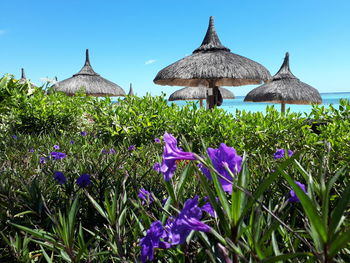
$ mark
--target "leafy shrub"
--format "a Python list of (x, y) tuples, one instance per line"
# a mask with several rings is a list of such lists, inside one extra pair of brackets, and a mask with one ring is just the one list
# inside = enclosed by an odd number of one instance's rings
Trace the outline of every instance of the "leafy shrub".
[[(288, 112), (282, 115), (272, 107), (268, 107), (265, 114), (237, 111), (234, 116), (218, 108), (208, 111), (191, 104), (180, 108), (174, 104), (168, 105), (163, 96), (127, 97), (113, 104), (109, 98), (101, 100), (84, 96), (69, 97), (63, 94), (52, 92), (47, 95), (42, 87), (29, 96), (27, 88), (6, 76), (0, 82), (1, 105), (0, 166), (0, 262), (134, 262), (140, 260), (140, 242), (153, 222), (160, 221), (163, 226), (170, 217), (178, 217), (188, 199), (198, 196), (198, 207), (202, 208), (209, 201), (218, 215), (213, 217), (203, 211), (201, 220), (211, 228), (209, 232), (191, 232), (183, 244), (175, 245), (168, 249), (155, 249), (155, 260), (173, 262), (205, 261), (218, 262), (295, 262), (345, 262), (350, 261), (349, 240), (349, 133), (349, 101), (342, 101), (339, 109), (315, 106), (309, 116)], [(235, 175), (232, 195), (223, 192), (218, 181), (220, 177), (207, 154), (207, 147), (217, 148), (221, 142), (233, 147), (244, 157), (241, 172)], [(163, 132), (172, 132), (179, 140), (179, 146), (186, 151), (197, 153), (195, 161), (178, 160), (175, 174), (170, 181), (163, 181), (163, 175), (153, 169), (154, 164), (161, 161), (164, 144), (153, 141), (157, 137), (164, 143)], [(294, 150), (294, 156), (274, 160), (274, 153), (280, 148)], [(210, 170), (214, 180), (210, 182), (196, 166), (201, 163)], [(153, 201), (149, 203), (139, 197), (140, 188), (148, 190)], [(76, 183), (81, 174), (90, 174), (86, 188)], [(288, 203), (289, 192), (293, 189), (302, 203)], [(319, 126), (316, 134), (308, 118), (327, 123)], [(303, 194), (294, 181), (299, 181), (306, 185), (307, 195)], [(52, 152), (64, 152), (64, 158), (53, 158)], [(62, 172), (65, 180), (57, 180), (55, 171)]]
[(52, 91), (48, 93), (42, 88), (34, 88), (32, 92), (28, 94), (28, 89), (23, 85), (17, 84), (17, 82), (6, 76), (1, 79), (0, 84), (1, 97), (2, 101), (0, 108), (1, 122), (10, 123), (9, 128), (12, 132), (37, 133), (60, 132), (69, 129), (75, 129), (79, 125), (84, 113), (88, 111), (90, 98), (81, 94), (75, 97), (69, 97), (62, 93)]

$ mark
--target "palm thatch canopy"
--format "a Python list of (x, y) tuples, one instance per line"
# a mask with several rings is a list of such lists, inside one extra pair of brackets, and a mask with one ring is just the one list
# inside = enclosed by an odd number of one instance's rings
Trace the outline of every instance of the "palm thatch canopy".
[(291, 73), (289, 65), (289, 53), (287, 52), (285, 56), (284, 61), (279, 71), (273, 77), (271, 82), (260, 86), (254, 89), (247, 94), (244, 100), (246, 102), (263, 102), (282, 103), (282, 113), (284, 110), (284, 104), (322, 104), (322, 99), (317, 89), (314, 88), (307, 84), (302, 82), (296, 77)]
[(132, 87), (132, 83), (130, 83), (130, 87), (128, 95), (130, 96), (134, 96), (133, 88)]
[(29, 86), (36, 87), (36, 85), (29, 81), (26, 77), (26, 76), (25, 72), (23, 68), (21, 68), (21, 77), (18, 81), (18, 84), (25, 84), (27, 83), (31, 85)]
[(54, 87), (57, 91), (61, 91), (66, 93), (68, 95), (73, 95), (84, 87), (86, 95), (97, 96), (126, 96), (125, 91), (121, 87), (114, 83), (102, 77), (93, 70), (90, 63), (88, 49), (86, 49), (86, 58), (85, 63), (83, 67), (79, 72), (75, 74), (70, 78), (61, 81), (55, 84)]
[[(208, 88), (204, 87), (186, 87), (176, 91), (170, 95), (168, 100), (170, 101), (181, 100), (200, 100), (205, 99), (207, 98), (207, 94)], [(234, 99), (235, 95), (229, 90), (225, 88), (219, 86), (219, 90), (224, 100), (225, 99)]]
[(260, 64), (242, 56), (230, 52), (230, 49), (222, 45), (219, 39), (214, 26), (214, 19), (211, 15), (208, 28), (201, 46), (193, 51), (192, 55), (186, 57), (170, 65), (158, 72), (153, 82), (160, 85), (181, 86), (187, 86), (191, 87), (206, 86), (213, 89), (215, 94), (215, 86), (238, 86), (252, 84), (259, 84), (270, 79), (271, 76), (268, 70)]
[(230, 50), (222, 45), (219, 39), (214, 26), (214, 19), (211, 15), (206, 35), (201, 46), (193, 51), (192, 55), (186, 57), (168, 66), (160, 71), (156, 76), (154, 80), (155, 83), (161, 85), (197, 87), (201, 85), (208, 85), (207, 81), (214, 80), (214, 86), (238, 86), (252, 84), (259, 84), (270, 79), (271, 76), (268, 70), (260, 64), (242, 56), (230, 52)]

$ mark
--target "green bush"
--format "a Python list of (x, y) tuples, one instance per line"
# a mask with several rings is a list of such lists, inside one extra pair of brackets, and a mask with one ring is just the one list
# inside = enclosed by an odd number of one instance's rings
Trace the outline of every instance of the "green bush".
[(6, 76), (0, 80), (1, 101), (0, 108), (1, 122), (9, 125), (9, 129), (14, 133), (19, 132), (36, 134), (54, 132), (60, 133), (64, 130), (76, 130), (81, 123), (84, 117), (83, 113), (89, 112), (91, 98), (81, 94), (75, 97), (70, 97), (60, 92), (56, 92), (52, 91), (48, 93), (42, 88), (33, 88), (29, 94), (26, 84), (22, 85), (19, 84), (13, 79)]
[[(187, 199), (199, 194), (199, 206), (204, 205), (206, 195), (212, 202), (217, 195), (223, 205), (216, 207), (218, 219), (203, 214), (203, 221), (213, 229), (211, 233), (192, 232), (185, 243), (169, 249), (157, 249), (155, 255), (157, 261), (178, 262), (225, 262), (225, 257), (242, 262), (348, 262), (350, 257), (348, 233), (350, 228), (349, 215), (349, 165), (350, 103), (343, 100), (339, 109), (315, 106), (309, 116), (288, 112), (282, 116), (274, 107), (268, 107), (265, 114), (237, 111), (234, 116), (218, 108), (208, 111), (191, 103), (182, 107), (167, 103), (164, 96), (126, 97), (114, 103), (108, 98), (102, 100), (81, 95), (72, 97), (52, 91), (47, 94), (44, 88), (37, 88), (28, 93), (28, 87), (19, 84), (8, 75), (0, 79), (0, 139), (0, 262), (137, 262), (140, 258), (140, 240), (154, 221), (159, 220), (164, 224), (167, 218), (178, 215)], [(244, 165), (235, 182), (233, 196), (221, 192), (219, 184), (207, 180), (196, 166), (201, 162), (214, 171), (206, 152), (207, 147), (217, 148), (221, 142), (233, 147), (244, 157)], [(154, 142), (155, 137), (162, 139), (166, 131), (178, 138), (179, 146), (187, 151), (194, 152), (203, 158), (191, 162), (178, 161), (175, 174), (170, 182), (165, 182), (162, 175), (153, 170), (154, 163), (162, 161), (163, 143)], [(308, 192), (306, 196), (299, 194), (302, 203), (292, 204), (287, 202), (291, 188), (295, 189), (294, 179), (307, 185)], [(149, 190), (155, 200), (148, 206), (137, 196), (141, 187)], [(281, 148), (294, 150), (294, 157), (274, 160), (273, 153)], [(90, 174), (92, 183), (83, 189), (77, 185), (77, 179), (84, 173)], [(54, 171), (63, 172), (68, 181), (61, 185), (54, 178)], [(54, 150), (68, 154), (65, 158), (56, 161), (51, 157)], [(324, 122), (314, 130), (313, 123)]]

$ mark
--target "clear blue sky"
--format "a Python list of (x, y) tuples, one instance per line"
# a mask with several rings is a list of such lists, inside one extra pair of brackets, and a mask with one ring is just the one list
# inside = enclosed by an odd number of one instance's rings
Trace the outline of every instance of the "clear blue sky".
[[(169, 95), (179, 87), (160, 86), (153, 84), (153, 79), (159, 70), (189, 54), (202, 43), (208, 24), (209, 16), (215, 16), (215, 26), (221, 42), (235, 53), (245, 56), (262, 64), (274, 75), (282, 63), (286, 51), (290, 51), (290, 63), (292, 72), (301, 80), (315, 87), (321, 92), (350, 92), (349, 76), (350, 72), (350, 0), (338, 0), (334, 1), (314, 0), (265, 1), (261, 0), (238, 1), (208, 0), (197, 1), (191, 0), (123, 0), (97, 1), (79, 0), (1, 0), (2, 9), (0, 19), (0, 74), (11, 73), (19, 78), (21, 66), (25, 68), (27, 76), (36, 84), (41, 85), (40, 78), (57, 76), (59, 81), (68, 78), (80, 70), (84, 63), (85, 49), (89, 47), (91, 64), (97, 73), (121, 86), (127, 92), (131, 82), (137, 95), (144, 95), (147, 91), (156, 96), (163, 91)], [(253, 86), (229, 87), (236, 95), (245, 95)]]

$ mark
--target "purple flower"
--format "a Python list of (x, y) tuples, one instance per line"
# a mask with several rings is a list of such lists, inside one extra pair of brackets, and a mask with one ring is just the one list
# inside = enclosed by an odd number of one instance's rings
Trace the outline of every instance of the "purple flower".
[(44, 157), (40, 157), (39, 160), (40, 164), (42, 164), (46, 163), (46, 158)]
[(275, 153), (274, 154), (274, 159), (277, 160), (275, 159), (280, 159), (284, 157), (285, 153), (284, 149), (283, 148), (281, 149), (277, 149)]
[(147, 204), (151, 204), (154, 200), (150, 192), (146, 190), (143, 188), (142, 187), (139, 191), (138, 196), (142, 201), (142, 204), (147, 203)]
[(59, 145), (54, 145), (53, 148), (57, 150), (60, 149)]
[(169, 218), (165, 227), (168, 231), (168, 239), (172, 245), (183, 244), (189, 234), (193, 230), (206, 232), (210, 231), (210, 227), (202, 222), (200, 220), (202, 216), (202, 211), (200, 207), (198, 207), (198, 195), (192, 199), (188, 199), (185, 203), (183, 208), (180, 214), (175, 218)]
[(65, 158), (67, 155), (65, 153), (59, 152), (51, 152), (51, 155), (53, 159), (58, 160)]
[(161, 168), (160, 163), (156, 162), (153, 166), (153, 170), (159, 173), (160, 171), (160, 166)]
[[(291, 197), (287, 200), (290, 202), (300, 202), (300, 201), (296, 194), (294, 190), (292, 190), (290, 191), (290, 195)], [(302, 189), (304, 193), (308, 193), (306, 191), (306, 186), (298, 181), (295, 181), (296, 184)]]
[(177, 141), (176, 139), (173, 135), (166, 133), (163, 136), (165, 144), (163, 154), (163, 158), (160, 170), (163, 174), (166, 181), (169, 181), (173, 175), (176, 169), (176, 160), (195, 160), (194, 154), (190, 152), (184, 152), (179, 148), (177, 146)]
[(34, 148), (30, 148), (29, 151), (30, 152), (32, 153), (36, 151), (35, 150)]
[[(285, 149), (281, 148), (282, 149), (277, 149), (275, 153), (274, 154), (274, 159), (277, 160), (275, 159), (280, 159), (285, 157)], [(287, 153), (288, 151), (288, 156), (290, 157), (294, 154), (292, 150), (288, 150)]]
[[(215, 169), (221, 176), (217, 177), (222, 186), (224, 191), (231, 193), (232, 189), (233, 178), (227, 170), (228, 169), (234, 174), (238, 174), (241, 169), (242, 157), (237, 154), (235, 149), (227, 146), (223, 143), (221, 143), (218, 149), (208, 148), (207, 151)], [(205, 169), (203, 174), (207, 175)], [(212, 178), (208, 177), (209, 181)]]
[(76, 183), (79, 187), (84, 188), (90, 184), (91, 184), (90, 175), (88, 174), (82, 174), (76, 181)]
[(201, 163), (200, 162), (197, 166), (206, 177), (210, 180), (212, 180), (211, 174), (208, 168)]
[(85, 131), (81, 131), (80, 134), (82, 136), (87, 136), (87, 132)]
[(162, 207), (164, 207), (168, 199), (168, 197), (162, 200)]
[(160, 248), (164, 249), (168, 248), (172, 245), (183, 244), (191, 231), (199, 231), (208, 232), (210, 231), (210, 227), (202, 222), (200, 220), (202, 216), (202, 210), (198, 206), (198, 196), (192, 199), (188, 199), (185, 203), (183, 209), (180, 214), (176, 217), (169, 217), (164, 227), (160, 221), (153, 222), (147, 232), (146, 236), (140, 240), (141, 250), (141, 262), (152, 261), (154, 258), (154, 248)]
[(136, 148), (136, 146), (134, 145), (132, 145), (128, 147), (128, 151), (130, 151), (130, 152), (135, 150)]
[(108, 153), (106, 149), (102, 149), (101, 153), (103, 154), (107, 154)]
[(108, 150), (108, 154), (116, 154), (116, 152), (114, 148), (112, 148)]
[(15, 135), (12, 135), (12, 138), (16, 140), (19, 138)]
[(67, 182), (67, 180), (63, 173), (58, 171), (54, 171), (54, 178), (58, 183), (62, 185), (63, 184)]
[(167, 238), (167, 234), (161, 222), (160, 221), (156, 221), (151, 224), (151, 225), (149, 229), (148, 229), (145, 237), (141, 238), (140, 242), (141, 250), (141, 262), (153, 261), (154, 257), (154, 249), (157, 248), (161, 248), (165, 249), (170, 247), (170, 244), (161, 240)]
[[(210, 202), (208, 202), (204, 204), (201, 209), (210, 215), (210, 216), (215, 217), (217, 216), (216, 212), (212, 206)], [(217, 197), (215, 198), (217, 203), (219, 203), (219, 198)], [(204, 200), (207, 201), (208, 201), (208, 197), (205, 197)]]
[(70, 144), (74, 144), (74, 140), (72, 140), (71, 139)]
[(201, 209), (209, 214), (210, 216), (215, 217), (216, 217), (216, 213), (211, 204), (209, 203), (211, 202), (208, 202), (204, 204)]
[(154, 141), (156, 143), (161, 143), (161, 140), (159, 138), (155, 138)]

